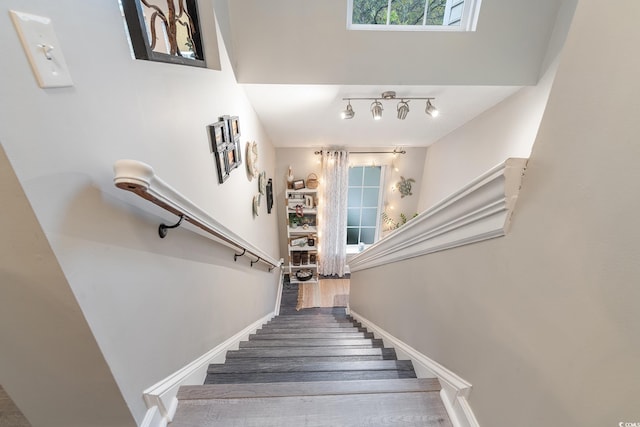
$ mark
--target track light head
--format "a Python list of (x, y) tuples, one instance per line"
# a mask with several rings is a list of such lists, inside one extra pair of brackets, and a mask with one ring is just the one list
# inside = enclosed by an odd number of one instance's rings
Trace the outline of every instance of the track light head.
[(341, 113), (341, 118), (344, 119), (351, 119), (354, 117), (355, 113), (349, 101), (348, 104), (345, 109)]
[(401, 120), (405, 119), (409, 111), (408, 101), (401, 100), (398, 104), (397, 109), (397, 118)]
[(428, 99), (427, 102), (425, 112), (430, 116), (435, 118), (436, 117), (439, 115), (439, 112), (436, 107), (432, 104), (430, 99)]
[(380, 120), (382, 117), (382, 112), (383, 110), (382, 103), (376, 99), (371, 105), (371, 110), (374, 120)]

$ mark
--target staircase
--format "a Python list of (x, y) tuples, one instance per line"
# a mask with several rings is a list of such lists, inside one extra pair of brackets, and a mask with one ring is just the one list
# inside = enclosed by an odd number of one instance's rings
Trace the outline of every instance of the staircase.
[(383, 343), (345, 313), (343, 308), (330, 309), (280, 310), (284, 314), (274, 318), (240, 345), (238, 350), (228, 351), (225, 364), (210, 364), (204, 386), (182, 386), (178, 394), (179, 405), (170, 427), (249, 426), (299, 427), (310, 426), (451, 426), (439, 394), (440, 384), (436, 378), (417, 379), (411, 361), (397, 360), (394, 348), (384, 348)]

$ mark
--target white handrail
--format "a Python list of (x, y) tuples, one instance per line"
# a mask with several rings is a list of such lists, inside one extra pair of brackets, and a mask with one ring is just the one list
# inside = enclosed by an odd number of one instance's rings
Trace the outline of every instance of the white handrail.
[(114, 183), (117, 188), (130, 191), (147, 200), (178, 216), (214, 236), (216, 241), (231, 248), (241, 250), (243, 254), (237, 254), (235, 258), (242, 255), (250, 255), (258, 259), (250, 261), (252, 265), (260, 261), (268, 265), (270, 270), (281, 266), (283, 260), (277, 260), (254, 246), (217, 221), (157, 176), (151, 166), (140, 161), (125, 159), (120, 159), (114, 165)]

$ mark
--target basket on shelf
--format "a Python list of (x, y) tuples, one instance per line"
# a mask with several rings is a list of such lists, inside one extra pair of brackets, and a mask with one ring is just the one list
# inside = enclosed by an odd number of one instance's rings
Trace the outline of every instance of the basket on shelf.
[(306, 182), (306, 187), (310, 189), (317, 189), (319, 183), (317, 175), (314, 173), (312, 173), (308, 175)]
[(313, 276), (313, 274), (312, 270), (308, 269), (303, 269), (301, 270), (297, 270), (295, 274), (297, 279), (300, 281), (306, 281), (310, 280)]

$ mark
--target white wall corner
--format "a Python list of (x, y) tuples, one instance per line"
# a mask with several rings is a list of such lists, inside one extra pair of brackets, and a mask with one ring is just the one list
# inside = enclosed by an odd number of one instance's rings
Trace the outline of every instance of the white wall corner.
[(352, 272), (375, 267), (402, 260), (502, 236), (507, 233), (520, 188), (523, 174), (528, 159), (520, 158), (510, 158), (473, 180), (462, 188), (425, 211), (399, 229), (388, 235), (351, 259), (349, 265)]
[(209, 364), (214, 363), (224, 363), (227, 351), (238, 349), (240, 341), (247, 340), (249, 335), (253, 333), (276, 315), (272, 312), (253, 323), (187, 365), (143, 391), (143, 397), (148, 409), (141, 425), (143, 427), (165, 427), (172, 420), (178, 405), (177, 394), (179, 387), (185, 385), (200, 385), (204, 382)]
[(350, 310), (350, 315), (364, 326), (367, 330), (383, 340), (385, 347), (393, 347), (398, 358), (411, 360), (418, 378), (438, 378), (442, 387), (441, 396), (448, 414), (454, 427), (479, 427), (478, 423), (470, 406), (467, 401), (472, 385), (461, 377), (394, 336), (353, 310)]

